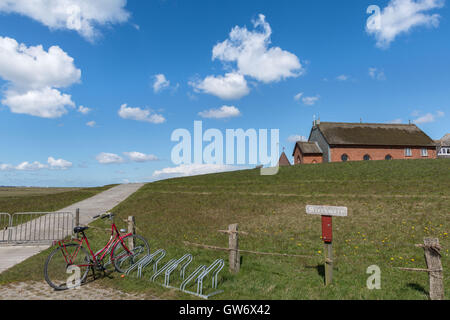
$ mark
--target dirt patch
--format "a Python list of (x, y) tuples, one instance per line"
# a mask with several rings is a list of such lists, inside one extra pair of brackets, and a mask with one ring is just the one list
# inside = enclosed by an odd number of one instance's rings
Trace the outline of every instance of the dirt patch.
[(95, 283), (88, 283), (76, 289), (61, 291), (54, 291), (46, 282), (29, 281), (25, 282), (18, 282), (0, 286), (0, 300), (132, 300), (159, 299), (156, 297), (152, 297), (136, 294), (130, 294), (108, 288), (104, 288)]

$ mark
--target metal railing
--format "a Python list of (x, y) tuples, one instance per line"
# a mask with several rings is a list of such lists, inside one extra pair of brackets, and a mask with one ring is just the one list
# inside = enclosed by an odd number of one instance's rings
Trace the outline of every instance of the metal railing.
[(0, 244), (8, 242), (9, 236), (9, 229), (11, 222), (11, 215), (7, 213), (0, 213)]
[[(69, 212), (27, 212), (29, 213), (0, 214), (0, 226), (2, 229), (0, 232), (0, 243), (14, 244), (29, 243), (45, 243), (62, 239), (73, 234), (73, 229), (75, 226), (75, 215)], [(9, 223), (6, 223), (6, 219), (8, 219)]]

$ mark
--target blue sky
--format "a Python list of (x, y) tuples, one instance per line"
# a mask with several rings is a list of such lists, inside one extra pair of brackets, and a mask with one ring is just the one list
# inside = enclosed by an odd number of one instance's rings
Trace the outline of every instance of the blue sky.
[[(98, 1), (94, 4), (84, 0), (68, 0), (63, 4), (54, 1), (0, 1), (0, 185), (67, 186), (88, 186), (160, 179), (172, 168), (171, 151), (176, 144), (170, 140), (171, 133), (178, 128), (193, 130), (194, 120), (202, 120), (204, 129), (275, 128), (280, 130), (280, 148), (285, 146), (289, 157), (297, 136), (308, 136), (314, 114), (324, 121), (402, 123), (413, 121), (435, 140), (449, 132), (450, 100), (450, 11), (446, 2), (441, 0), (349, 1), (265, 1), (159, 0), (155, 1), (121, 0)], [(378, 29), (367, 29), (366, 24), (371, 14), (365, 11), (371, 5), (380, 6), (381, 23)], [(179, 176), (196, 172), (196, 168), (179, 167)], [(204, 172), (222, 170), (218, 167), (206, 168)], [(233, 27), (236, 38), (230, 39)]]

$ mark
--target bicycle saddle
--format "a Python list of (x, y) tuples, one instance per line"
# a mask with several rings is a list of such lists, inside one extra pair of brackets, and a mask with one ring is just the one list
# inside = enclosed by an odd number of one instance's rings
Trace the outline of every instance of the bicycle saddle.
[(79, 226), (74, 228), (74, 233), (79, 233), (84, 231), (88, 229), (89, 229), (89, 227), (85, 227)]

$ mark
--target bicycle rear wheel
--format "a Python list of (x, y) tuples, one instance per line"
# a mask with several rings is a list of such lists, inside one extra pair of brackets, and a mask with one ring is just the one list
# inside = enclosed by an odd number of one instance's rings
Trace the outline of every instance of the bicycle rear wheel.
[[(49, 285), (56, 290), (65, 290), (75, 284), (78, 279), (75, 277), (79, 276), (80, 284), (84, 282), (89, 272), (90, 256), (85, 248), (77, 244), (65, 244), (65, 250), (62, 246), (54, 249), (47, 258), (44, 268), (44, 278)], [(76, 281), (68, 281), (70, 277)], [(71, 257), (72, 263), (68, 263), (70, 257)]]
[(150, 248), (148, 243), (146, 239), (141, 236), (137, 235), (130, 235), (123, 238), (123, 244), (127, 247), (125, 248), (120, 241), (117, 244), (113, 251), (112, 258), (115, 268), (119, 273), (123, 273), (130, 267), (141, 259), (145, 256), (150, 254)]

